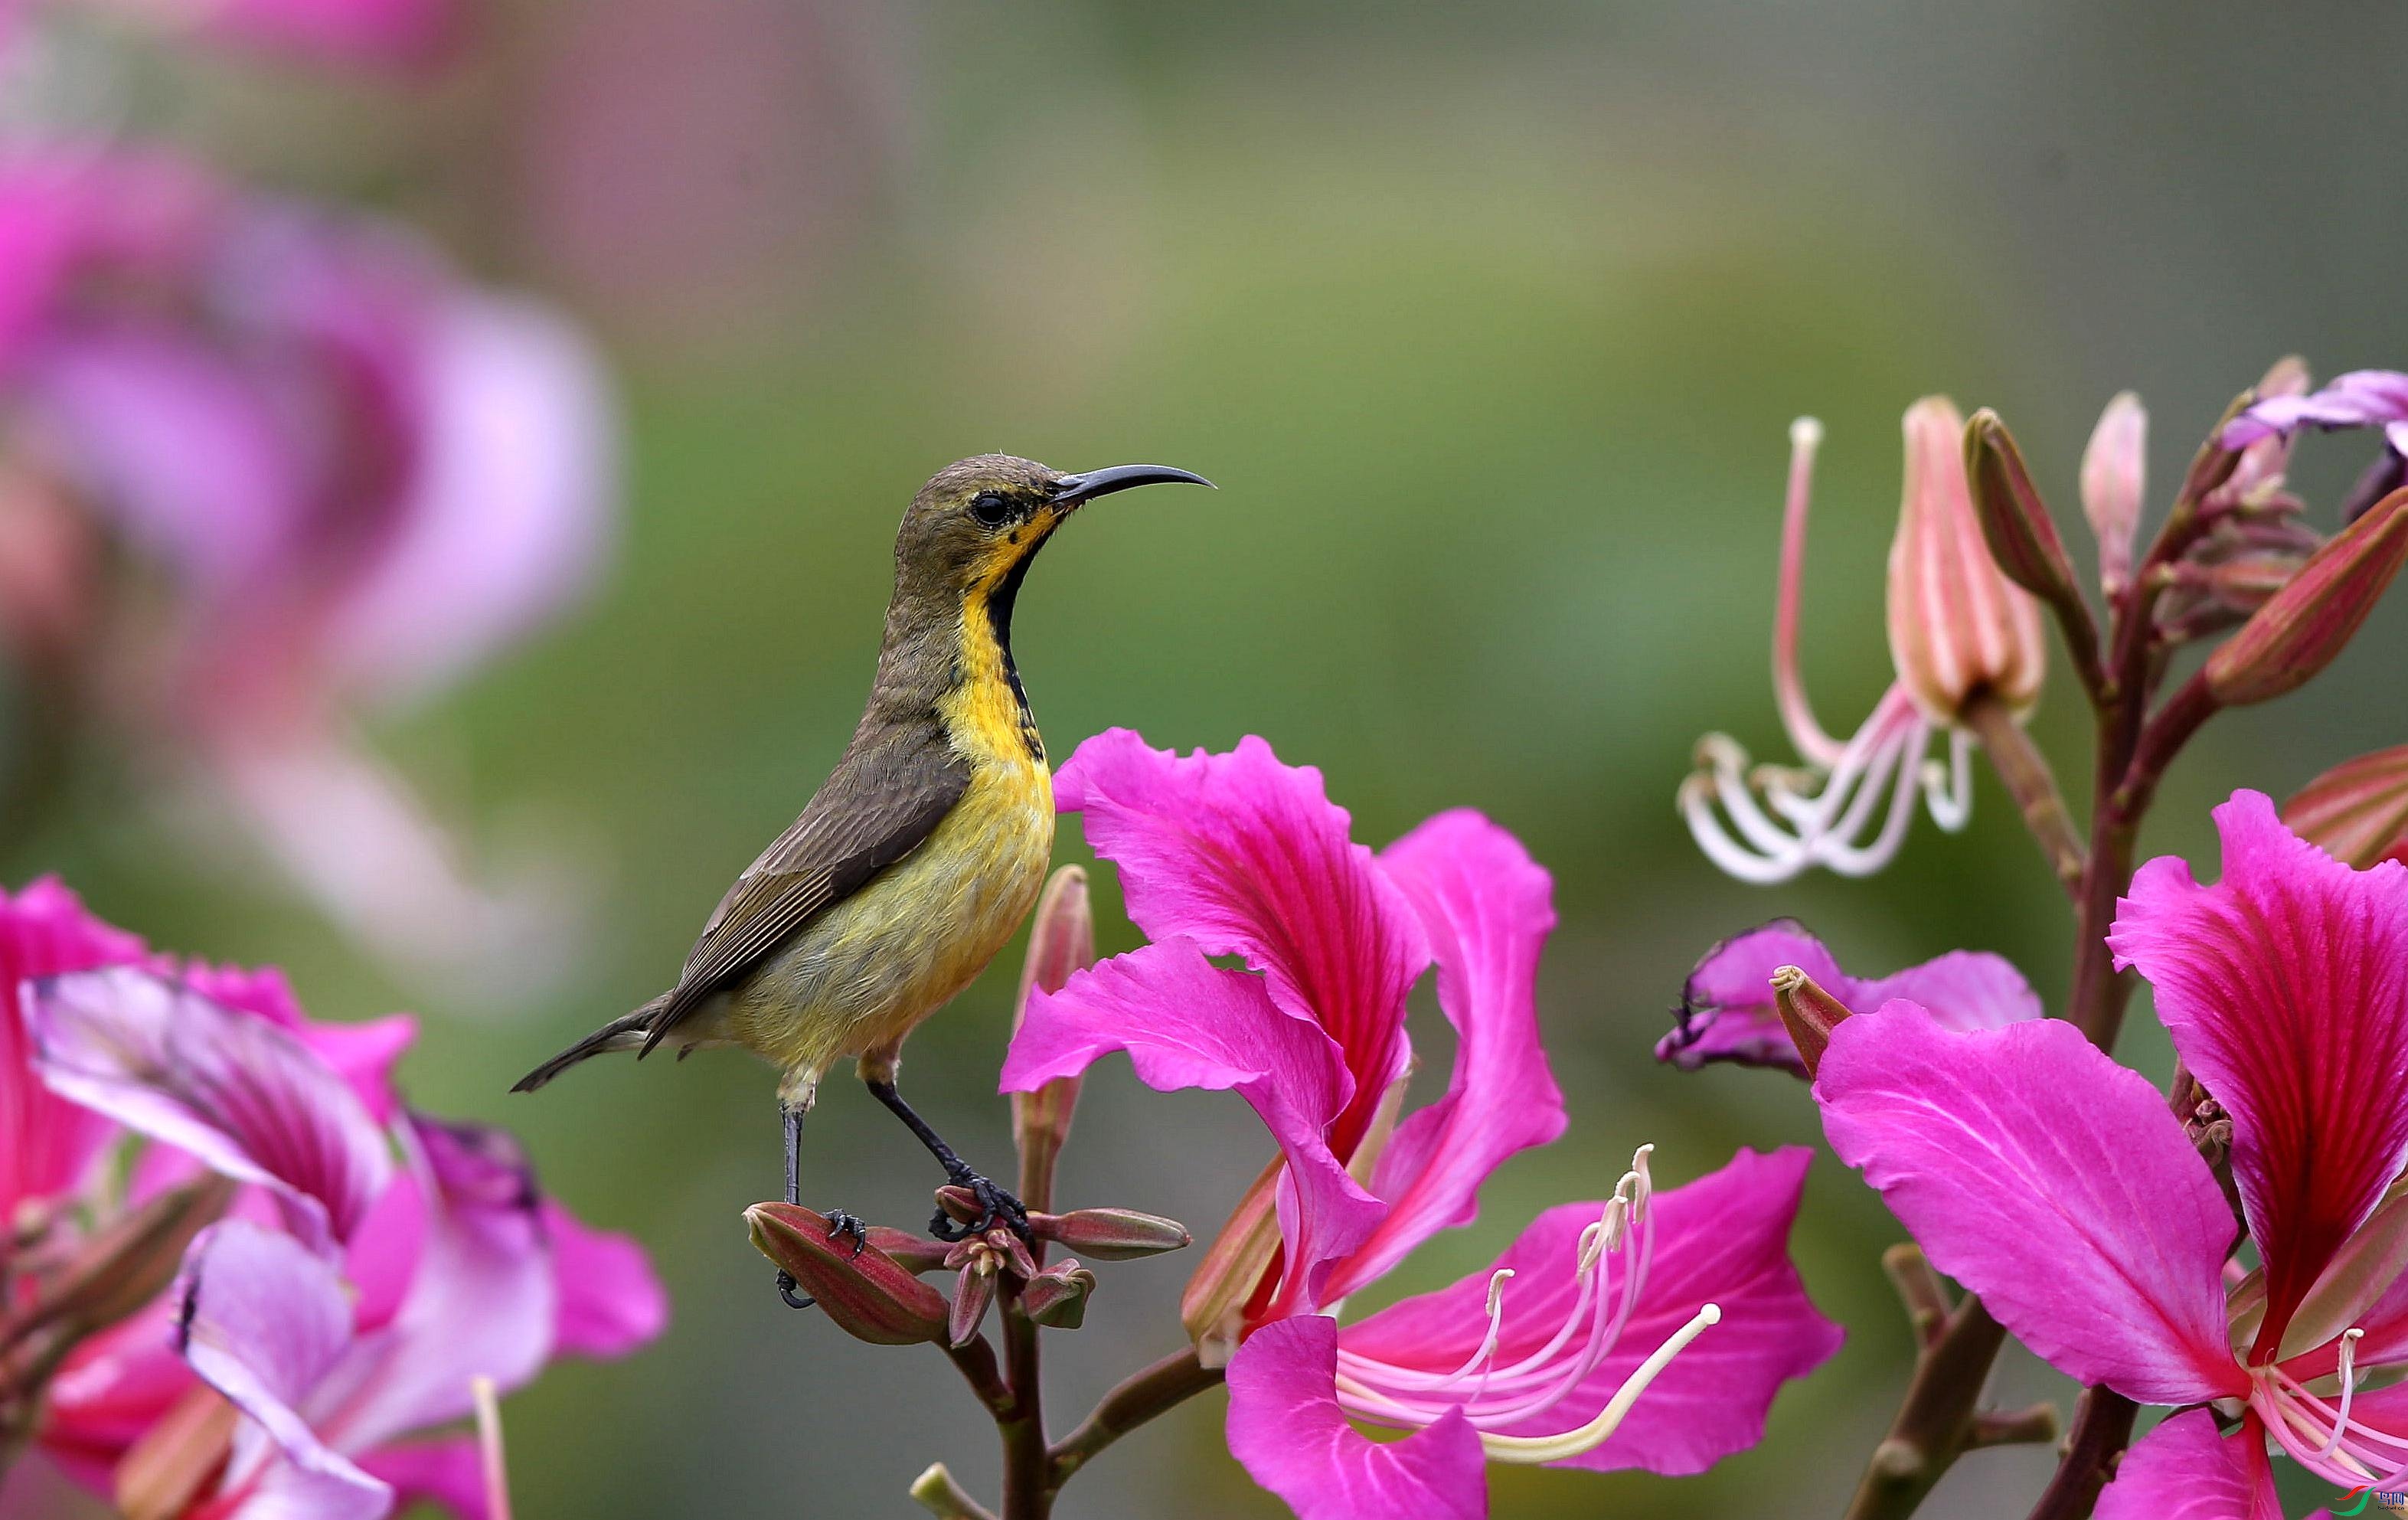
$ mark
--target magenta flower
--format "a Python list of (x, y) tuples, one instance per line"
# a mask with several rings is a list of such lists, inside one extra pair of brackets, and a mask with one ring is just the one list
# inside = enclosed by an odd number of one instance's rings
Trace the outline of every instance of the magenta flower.
[(13, 896), (0, 891), (0, 1220), (21, 1221), (26, 1208), (77, 1193), (112, 1130), (104, 1118), (50, 1093), (36, 1077), (15, 989), (28, 980), (139, 960), (147, 954), (140, 940), (89, 915), (78, 897), (56, 881), (44, 878)]
[[(1327, 801), (1317, 771), (1282, 765), (1260, 738), (1245, 738), (1233, 753), (1177, 757), (1118, 729), (1082, 745), (1056, 784), (1062, 807), (1082, 812), (1089, 842), (1119, 866), (1130, 915), (1154, 942), (1075, 975), (1058, 994), (1033, 997), (1005, 1066), (1004, 1088), (1028, 1091), (1120, 1050), (1152, 1087), (1236, 1089), (1266, 1122), (1282, 1153), (1214, 1247), (1188, 1295), (1207, 1355), (1227, 1353), (1232, 1453), (1307, 1520), (1484, 1513), (1486, 1460), (1691, 1473), (1755, 1441), (1777, 1387), (1828, 1359), (1841, 1335), (1808, 1301), (1784, 1250), (1808, 1157), (1803, 1151), (1742, 1155), (1698, 1183), (1656, 1194), (1643, 1147), (1611, 1198), (1548, 1211), (1485, 1272), (1340, 1326), (1340, 1300), (1375, 1282), (1437, 1230), (1472, 1221), (1479, 1186), (1504, 1158), (1561, 1133), (1562, 1103), (1539, 1040), (1532, 978), (1553, 915), (1549, 880), (1509, 834), (1467, 810), (1437, 816), (1377, 855), (1350, 840), (1348, 814)], [(1410, 988), (1434, 961), (1440, 1004), (1458, 1037), (1453, 1077), (1441, 1098), (1398, 1117), (1412, 1054), (1403, 1025)], [(1356, 1422), (1409, 1432), (1400, 1441), (1374, 1443)]]
[[(22, 1041), (54, 1118), (150, 1140), (131, 1168), (123, 1207), (137, 1206), (205, 1169), (242, 1183), (228, 1212), (187, 1254), (180, 1290), (75, 1347), (48, 1389), (38, 1444), (64, 1471), (107, 1494), (138, 1481), (149, 1513), (263, 1520), (277, 1513), (378, 1517), (421, 1497), (482, 1513), (474, 1438), (428, 1433), (468, 1413), (474, 1377), (517, 1387), (554, 1355), (619, 1355), (659, 1333), (666, 1304), (642, 1254), (628, 1240), (590, 1231), (539, 1194), (512, 1140), (496, 1130), (438, 1125), (400, 1107), (390, 1074), (415, 1031), (404, 1017), (340, 1027), (306, 1021), (279, 974), (175, 966), (69, 913), (73, 898), (54, 887), (22, 894), (0, 919), (0, 943), (22, 945), (28, 922), (70, 925), (76, 942), (117, 964), (38, 979), (22, 987)], [(51, 1196), (106, 1222), (107, 1206), (76, 1179)], [(43, 1252), (73, 1251), (72, 1226), (62, 1218)], [(217, 1395), (222, 1394), (247, 1420), (207, 1418)]]
[(2342, 374), (2312, 394), (2287, 394), (2263, 396), (2226, 425), (2222, 441), (2228, 449), (2242, 449), (2269, 437), (2286, 436), (2302, 427), (2335, 429), (2379, 426), (2384, 429), (2387, 445), (2394, 454), (2408, 454), (2408, 374), (2381, 370), (2360, 370)]
[[(1698, 769), (1681, 788), (1679, 804), (1698, 846), (1717, 867), (1742, 881), (1763, 884), (1784, 882), (1817, 865), (1849, 877), (1868, 875), (1885, 867), (1901, 848), (1919, 795), (1936, 824), (1953, 833), (1970, 816), (1971, 734), (1958, 722), (1969, 700), (1995, 696), (2020, 718), (2036, 702), (2045, 662), (2037, 603), (1999, 571), (1982, 537), (1963, 464), (1964, 422), (1946, 397), (1920, 399), (1904, 416), (1905, 465), (1899, 523), (1890, 554), (1886, 610), (1896, 680), (1855, 734), (1843, 742), (1825, 733), (1805, 695), (1797, 660), (1810, 484), (1822, 425), (1809, 417), (1794, 423), (1773, 638), (1773, 681), (1780, 718), (1803, 767), (1751, 767), (1746, 752), (1727, 734), (1709, 734), (1698, 744)], [(1933, 741), (1946, 734), (1948, 760), (1931, 758)]]
[(1806, 1068), (1774, 1007), (1770, 978), (1782, 966), (1797, 966), (1845, 1006), (1868, 1010), (1900, 997), (1928, 1008), (1944, 1027), (1959, 1030), (1998, 1027), (2042, 1016), (2042, 1003), (2020, 973), (2004, 958), (1989, 953), (1956, 951), (1880, 979), (1865, 980), (1847, 975), (1824, 945), (1793, 921), (1780, 920), (1713, 947), (1692, 970), (1675, 1014), (1676, 1025), (1656, 1043), (1656, 1058), (1688, 1070), (1717, 1062), (1786, 1069), (1802, 1078)]
[[(541, 967), (563, 908), (547, 888), (478, 884), (401, 782), (353, 741), (348, 710), (429, 695), (556, 611), (595, 568), (613, 510), (612, 412), (596, 362), (580, 338), (545, 310), (460, 284), (431, 252), (392, 228), (244, 192), (165, 153), (60, 151), (0, 162), (0, 644), (38, 681), (72, 684), (85, 710), (215, 785), (290, 874), (370, 944), (408, 961), (477, 968)], [(122, 557), (167, 592), (165, 601), (111, 568)]]
[(2361, 1392), (2365, 1374), (2408, 1363), (2408, 1284), (2401, 1279), (2408, 1205), (2393, 1199), (2408, 1146), (2408, 867), (2352, 870), (2286, 830), (2266, 796), (2243, 791), (2216, 810), (2226, 872), (2218, 884), (2200, 886), (2179, 858), (2157, 858), (2139, 871), (2110, 939), (2118, 958), (2147, 976), (2178, 1054), (2232, 1122), (2231, 1168), (2260, 1268), (2243, 1274), (2231, 1261), (2236, 1222), (2214, 1176), (2156, 1088), (2055, 1020), (1956, 1033), (1903, 1000), (1839, 1025), (1815, 1083), (1833, 1148), (1880, 1189), (1937, 1267), (1977, 1293), (2001, 1322), (2061, 1371), (2148, 1404), (2213, 1404), (2242, 1422), (2228, 1439), (2203, 1412), (2169, 1419), (2133, 1449), (2098, 1510), (2103, 1520), (2279, 1514), (2263, 1443), (2269, 1440), (2324, 1481), (2397, 1486), (2408, 1469), (2408, 1401), (2399, 1388)]

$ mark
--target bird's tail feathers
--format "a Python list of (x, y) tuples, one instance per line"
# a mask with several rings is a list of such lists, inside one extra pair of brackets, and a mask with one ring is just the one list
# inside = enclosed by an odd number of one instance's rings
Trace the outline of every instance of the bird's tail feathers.
[(535, 1068), (514, 1085), (512, 1092), (531, 1092), (538, 1089), (569, 1068), (592, 1056), (612, 1051), (644, 1048), (654, 1019), (667, 1004), (671, 994), (665, 993), (639, 1008), (608, 1023)]

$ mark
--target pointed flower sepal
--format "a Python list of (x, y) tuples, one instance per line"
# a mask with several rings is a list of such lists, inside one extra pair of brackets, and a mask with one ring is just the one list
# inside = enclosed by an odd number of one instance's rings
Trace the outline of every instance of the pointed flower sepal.
[(1816, 1075), (1834, 1029), (1854, 1011), (1812, 979), (1804, 970), (1793, 964), (1777, 968), (1771, 977), (1775, 1009), (1795, 1047), (1810, 1079)]
[(2001, 571), (1975, 507), (1966, 469), (1967, 430), (1953, 404), (1942, 396), (1920, 399), (1904, 416), (1905, 477), (1900, 517), (1888, 565), (1887, 622), (1897, 676), (1922, 712), (1935, 724), (1955, 724), (1975, 697), (1987, 694), (2019, 715), (2030, 710), (2040, 692), (2045, 659), (2037, 605)]
[(902, 1345), (934, 1342), (947, 1335), (948, 1304), (939, 1293), (920, 1281), (912, 1269), (872, 1244), (856, 1245), (849, 1236), (833, 1234), (829, 1218), (809, 1209), (778, 1201), (752, 1205), (745, 1213), (755, 1248), (791, 1276), (839, 1328), (869, 1344)]
[(1039, 1267), (1027, 1247), (1010, 1229), (999, 1226), (953, 1243), (942, 1265), (957, 1272), (956, 1285), (946, 1325), (947, 1342), (956, 1348), (965, 1346), (977, 1336), (986, 1314), (997, 1296), (1000, 1278), (1007, 1273), (1025, 1283), (1039, 1276)]
[(2281, 814), (2286, 826), (2348, 865), (2363, 870), (2386, 858), (2408, 862), (2408, 744), (2352, 758), (2315, 779), (2286, 804)]
[(1032, 1213), (1028, 1218), (1032, 1236), (1091, 1257), (1108, 1260), (1138, 1259), (1183, 1249), (1193, 1242), (1191, 1233), (1178, 1221), (1132, 1210), (1099, 1208), (1080, 1210), (1065, 1214)]
[(1021, 1295), (1021, 1308), (1034, 1323), (1052, 1328), (1075, 1329), (1082, 1327), (1086, 1304), (1097, 1283), (1094, 1273), (1073, 1259), (1051, 1265), (1027, 1283)]
[(2222, 705), (2246, 705), (2283, 695), (2305, 683), (2330, 663), (2354, 637), (2408, 556), (2408, 489), (2392, 493), (2327, 542), (2208, 661), (2204, 673), (2208, 692)]
[[(1093, 917), (1086, 874), (1079, 865), (1066, 865), (1053, 872), (1031, 921), (1030, 939), (1015, 1008), (1015, 1031), (1025, 1018), (1031, 994), (1058, 994), (1076, 972), (1093, 966), (1096, 959)], [(1025, 1180), (1050, 1180), (1069, 1131), (1082, 1079), (1065, 1075), (1030, 1091), (1010, 1095), (1016, 1137)], [(1035, 1207), (1048, 1200), (1033, 1190), (1027, 1199)]]
[(12, 1317), (0, 1317), (0, 1344), (16, 1344), (39, 1330), (52, 1328), (51, 1341), (69, 1345), (137, 1312), (174, 1283), (187, 1248), (197, 1234), (225, 1212), (236, 1190), (232, 1180), (208, 1173), (192, 1183), (162, 1193), (86, 1241), (55, 1277), (42, 1283), (33, 1301)]

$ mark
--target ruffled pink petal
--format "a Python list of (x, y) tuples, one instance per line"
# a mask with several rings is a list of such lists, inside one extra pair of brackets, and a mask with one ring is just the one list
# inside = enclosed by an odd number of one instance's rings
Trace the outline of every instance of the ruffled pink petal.
[(316, 1520), (377, 1520), (390, 1512), (393, 1497), (388, 1485), (364, 1472), (322, 1440), (302, 1412), (353, 1343), (351, 1308), (335, 1269), (322, 1255), (290, 1237), (236, 1220), (214, 1226), (194, 1243), (179, 1290), (179, 1349), (194, 1372), (255, 1423), (238, 1434), (226, 1479), (227, 1490), (243, 1498), (232, 1514), (252, 1520), (308, 1515)]
[(1370, 1241), (1334, 1274), (1328, 1292), (1340, 1296), (1383, 1275), (1432, 1232), (1472, 1222), (1479, 1186), (1508, 1155), (1555, 1140), (1565, 1127), (1563, 1101), (1539, 1037), (1533, 982), (1545, 939), (1555, 923), (1550, 879), (1511, 835), (1474, 812), (1455, 811), (1435, 817), (1383, 853), (1381, 864), (1420, 912), (1439, 966), (1439, 1001), (1457, 1034), (1456, 1062), (1446, 1095), (1401, 1121), (1376, 1169), (1371, 1191), (1389, 1203), (1390, 1212)]
[(0, 1219), (13, 1219), (21, 1202), (74, 1192), (111, 1130), (104, 1116), (53, 1094), (36, 1075), (20, 997), (26, 981), (137, 960), (145, 954), (142, 941), (91, 916), (75, 894), (54, 880), (43, 878), (12, 896), (0, 892)]
[(1314, 1303), (1330, 1263), (1361, 1248), (1387, 1207), (1354, 1181), (1329, 1145), (1330, 1126), (1353, 1091), (1336, 1043), (1314, 1025), (1283, 1014), (1272, 1002), (1262, 977), (1212, 967), (1194, 942), (1176, 938), (1113, 957), (1074, 975), (1059, 993), (1033, 992), (1004, 1064), (1000, 1086), (1006, 1092), (1031, 1091), (1056, 1078), (1079, 1074), (1106, 1052), (1125, 1051), (1139, 1078), (1160, 1092), (1194, 1088), (1238, 1091), (1264, 1120), (1284, 1155), (1294, 1197), (1282, 1199), (1288, 1273)]
[(628, 1236), (587, 1227), (558, 1202), (547, 1198), (539, 1209), (543, 1229), (550, 1245), (557, 1296), (553, 1353), (605, 1358), (620, 1356), (656, 1338), (665, 1326), (668, 1312), (666, 1296), (642, 1247)]
[(2188, 1068), (2234, 1118), (2233, 1169), (2266, 1269), (2268, 1310), (2252, 1356), (2277, 1347), (2301, 1298), (2408, 1161), (2408, 868), (2389, 862), (2358, 872), (2291, 833), (2265, 795), (2242, 790), (2214, 812), (2223, 843), (2224, 875), (2214, 886), (2200, 886), (2182, 859), (2161, 856), (2140, 868), (2109, 939), (2120, 964), (2137, 966), (2154, 987), (2157, 1011)]
[(2125, 1454), (2114, 1480), (2100, 1494), (2095, 1520), (2284, 1520), (2262, 1433), (2253, 1415), (2232, 1437), (2220, 1435), (2213, 1413), (2194, 1409), (2169, 1417)]
[(545, 1241), (532, 1174), (514, 1140), (498, 1129), (440, 1124), (411, 1114), (408, 1121), (418, 1186), (429, 1201), (423, 1247), (406, 1297), (387, 1326), (363, 1337), (329, 1381), (344, 1392), (322, 1426), (330, 1442), (351, 1453), (375, 1449), (403, 1435), (466, 1416), (472, 1411), (471, 1381), (483, 1375), (507, 1391), (529, 1382), (552, 1350), (558, 1308), (551, 1255)]
[(401, 1013), (354, 1024), (319, 1022), (307, 1017), (282, 971), (275, 968), (251, 968), (189, 962), (175, 968), (174, 972), (187, 986), (222, 1006), (254, 1013), (291, 1032), (338, 1072), (353, 1087), (379, 1126), (389, 1125), (400, 1109), (393, 1075), (394, 1068), (414, 1043), (418, 1028), (416, 1018)]
[(2104, 1384), (2143, 1403), (2180, 1404), (2246, 1393), (2247, 1384), (2227, 1344), (2222, 1268), (2236, 1231), (2223, 1194), (2152, 1084), (2091, 1046), (2071, 1025), (2045, 1019), (1989, 1031), (1947, 1032), (1923, 1009), (1902, 1000), (1839, 1024), (1814, 1085), (1833, 1150), (1878, 1188), (1937, 1268), (1978, 1293), (1993, 1313), (2043, 1359), (2086, 1384)]
[[(1842, 1344), (1842, 1328), (1815, 1311), (1787, 1254), (1787, 1241), (1813, 1153), (1795, 1146), (1769, 1154), (1742, 1150), (1726, 1167), (1688, 1185), (1652, 1195), (1656, 1237), (1652, 1260), (1630, 1320), (1606, 1357), (1561, 1402), (1501, 1433), (1538, 1436), (1574, 1428), (1594, 1417), (1643, 1361), (1711, 1301), (1723, 1317), (1671, 1360), (1605, 1442), (1562, 1464), (1606, 1471), (1635, 1467), (1665, 1474), (1693, 1474), (1760, 1440), (1770, 1402), (1782, 1384), (1823, 1364)], [(1487, 1332), (1485, 1298), (1495, 1269), (1513, 1269), (1501, 1293), (1502, 1328), (1493, 1365), (1511, 1366), (1545, 1349), (1577, 1304), (1576, 1263), (1582, 1233), (1600, 1217), (1600, 1203), (1574, 1203), (1546, 1211), (1492, 1266), (1440, 1290), (1403, 1300), (1340, 1332), (1346, 1351), (1389, 1365), (1442, 1373), (1466, 1365)], [(1584, 1344), (1577, 1335), (1554, 1360), (1567, 1364)]]
[(1319, 1025), (1340, 1047), (1354, 1083), (1330, 1140), (1340, 1156), (1351, 1156), (1387, 1086), (1404, 1072), (1411, 1053), (1404, 1032), (1405, 998), (1430, 956), (1418, 917), (1367, 849), (1351, 841), (1349, 814), (1327, 800), (1317, 769), (1282, 765), (1265, 740), (1249, 736), (1227, 754), (1152, 750), (1132, 731), (1113, 728), (1082, 744), (1056, 779), (1059, 808), (1081, 813), (1090, 847), (1119, 866), (1129, 917), (1154, 941), (1184, 937), (1210, 955), (1237, 954), (1264, 974), (1272, 1001), (1291, 1017)]
[(393, 1488), (396, 1513), (421, 1502), (436, 1504), (462, 1520), (485, 1520), (489, 1513), (480, 1446), (475, 1436), (467, 1435), (424, 1441), (395, 1442), (377, 1448), (358, 1458), (359, 1468)]
[(2042, 1016), (2041, 1001), (2013, 965), (1992, 953), (1957, 951), (1881, 979), (1867, 980), (1849, 976), (1821, 943), (1792, 921), (1781, 920), (1727, 940), (1711, 950), (1693, 971), (1676, 1012), (1676, 1025), (1656, 1045), (1656, 1057), (1687, 1070), (1716, 1061), (1780, 1068), (1804, 1078), (1805, 1068), (1773, 1007), (1769, 979), (1779, 967), (1794, 964), (1852, 1009), (1866, 1011), (1899, 997), (1923, 1004), (1945, 1028), (1994, 1028)]
[(1484, 1520), (1488, 1510), (1484, 1451), (1471, 1425), (1456, 1411), (1401, 1441), (1376, 1443), (1351, 1425), (1337, 1400), (1335, 1386), (1339, 1330), (1333, 1320), (1310, 1314), (1272, 1323), (1249, 1337), (1228, 1365), (1227, 1436), (1232, 1454), (1255, 1481), (1285, 1501), (1302, 1520)]
[(297, 1234), (319, 1250), (349, 1238), (393, 1174), (387, 1142), (356, 1095), (336, 1071), (285, 1031), (263, 1020), (226, 1009), (166, 978), (128, 967), (66, 975), (36, 984), (26, 1003), (37, 1069), (51, 1090), (150, 1137), (186, 1151), (218, 1172), (274, 1190)]

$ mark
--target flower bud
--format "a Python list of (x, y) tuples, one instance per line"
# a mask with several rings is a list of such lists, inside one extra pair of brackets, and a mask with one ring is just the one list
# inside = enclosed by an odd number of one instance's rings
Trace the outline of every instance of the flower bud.
[(1770, 979), (1776, 1010), (1797, 1050), (1810, 1079), (1815, 1075), (1833, 1029), (1854, 1011), (1819, 985), (1801, 968), (1792, 965), (1776, 968)]
[(1993, 410), (1984, 409), (1976, 412), (1965, 430), (1963, 443), (1966, 473), (1984, 538), (2000, 570), (2021, 588), (2086, 622), (2089, 614), (2076, 587), (2072, 568), (2052, 518), (2030, 480), (2027, 466), (2010, 433)]
[(1905, 414), (1905, 480), (1899, 524), (1889, 560), (1887, 619), (1890, 643), (1899, 679), (1926, 716), (1937, 723), (1954, 723), (1975, 695), (1987, 693), (2018, 714), (2028, 710), (2038, 696), (2045, 659), (2037, 605), (2001, 573), (1986, 543), (1971, 498), (1961, 445), (1966, 430), (1954, 406), (1943, 397), (1927, 397)]
[(2204, 670), (2208, 692), (2223, 705), (2243, 705), (2263, 701), (2293, 691), (2323, 669), (2353, 638), (2408, 555), (2408, 490), (2393, 493), (2319, 548), (2289, 581), (2211, 656)]
[(1284, 1161), (1275, 1156), (1259, 1174), (1210, 1246), (1182, 1291), (1181, 1319), (1205, 1368), (1226, 1367), (1243, 1332), (1246, 1307), (1261, 1288), (1283, 1240), (1274, 1201)]
[[(1032, 991), (1058, 992), (1074, 972), (1095, 965), (1096, 954), (1086, 872), (1076, 865), (1066, 865), (1053, 873), (1035, 912), (1017, 1000), (1014, 1028), (1024, 1019)], [(1021, 1195), (1029, 1208), (1041, 1210), (1049, 1204), (1055, 1161), (1068, 1139), (1080, 1083), (1078, 1076), (1060, 1077), (1031, 1092), (1012, 1094), (1010, 1099), (1021, 1162)]]
[(1094, 1273), (1068, 1257), (1031, 1279), (1022, 1292), (1020, 1301), (1023, 1310), (1034, 1323), (1053, 1328), (1074, 1329), (1082, 1327), (1085, 1306), (1097, 1283)]
[(956, 1279), (956, 1285), (946, 1325), (946, 1342), (955, 1348), (965, 1347), (976, 1338), (997, 1292), (997, 1273), (992, 1259), (982, 1258), (963, 1266)]
[(882, 1226), (871, 1226), (867, 1228), (865, 1239), (867, 1246), (880, 1251), (906, 1269), (919, 1275), (941, 1269), (951, 1249), (950, 1243), (926, 1235)]
[(1101, 1208), (1080, 1210), (1062, 1215), (1039, 1214), (1030, 1216), (1031, 1231), (1038, 1239), (1056, 1242), (1068, 1249), (1095, 1258), (1110, 1260), (1135, 1259), (1183, 1249), (1193, 1240), (1185, 1226), (1175, 1220), (1126, 1209)]
[(2284, 806), (2282, 817), (2286, 826), (2347, 864), (2361, 870), (2387, 858), (2408, 862), (2408, 745), (2355, 757), (2317, 777)]
[(855, 1338), (873, 1344), (900, 1345), (936, 1341), (945, 1334), (948, 1308), (945, 1299), (903, 1265), (874, 1245), (856, 1246), (848, 1236), (832, 1236), (828, 1218), (798, 1205), (772, 1202), (753, 1205), (745, 1212), (755, 1248), (795, 1279), (801, 1291), (811, 1296), (833, 1323)]
[(191, 1240), (225, 1211), (236, 1189), (233, 1181), (213, 1174), (160, 1195), (114, 1223), (79, 1251), (64, 1279), (47, 1287), (22, 1323), (23, 1328), (54, 1322), (67, 1326), (70, 1337), (79, 1339), (119, 1322), (147, 1306), (174, 1282)]
[(2114, 396), (2102, 412), (2084, 453), (2080, 473), (2080, 493), (2085, 512), (2097, 540), (2101, 585), (2108, 597), (2119, 596), (2129, 581), (2145, 487), (2147, 415), (2138, 394), (2128, 391)]

